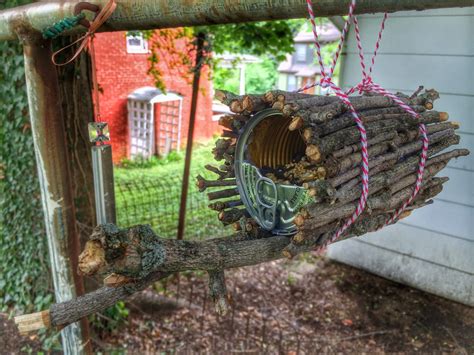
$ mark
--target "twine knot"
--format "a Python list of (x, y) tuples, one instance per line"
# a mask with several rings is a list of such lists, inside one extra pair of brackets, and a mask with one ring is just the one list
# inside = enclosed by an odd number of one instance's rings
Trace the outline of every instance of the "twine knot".
[[(81, 37), (75, 41), (68, 45), (53, 53), (52, 58), (53, 63), (58, 66), (62, 66), (70, 63), (76, 59), (82, 51), (82, 50), (88, 46), (94, 34), (108, 19), (114, 11), (117, 5), (114, 0), (109, 0), (107, 4), (102, 8), (90, 25), (87, 32)], [(77, 49), (71, 58), (64, 62), (60, 63), (57, 62), (56, 58), (58, 54), (75, 45), (76, 43), (80, 43)]]
[(374, 87), (374, 83), (372, 78), (370, 76), (366, 76), (356, 87), (357, 91), (358, 89), (359, 94), (363, 94), (365, 92), (373, 92)]

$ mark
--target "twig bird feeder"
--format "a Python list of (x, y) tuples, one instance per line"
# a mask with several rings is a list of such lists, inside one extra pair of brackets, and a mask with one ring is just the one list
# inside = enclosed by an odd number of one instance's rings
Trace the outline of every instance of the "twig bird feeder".
[[(234, 224), (235, 229), (258, 235), (267, 232), (279, 235), (293, 235), (291, 244), (284, 250), (287, 256), (295, 255), (302, 246), (321, 244), (322, 238), (329, 238), (356, 209), (361, 190), (359, 173), (361, 160), (359, 134), (348, 108), (337, 97), (317, 96), (277, 91), (269, 92), (263, 95), (249, 95), (239, 96), (219, 90), (216, 96), (222, 103), (227, 104), (235, 114), (221, 117), (220, 124), (226, 128), (213, 151), (216, 160), (225, 162), (219, 167), (207, 165), (207, 169), (218, 175), (218, 181), (208, 181), (199, 176), (197, 185), (201, 190), (226, 186), (224, 190), (211, 191), (208, 195), (212, 202), (209, 207), (219, 211), (219, 219), (225, 224)], [(449, 114), (432, 110), (434, 101), (440, 96), (434, 89), (409, 96), (398, 92), (397, 96), (419, 114), (420, 121), (415, 120), (390, 98), (379, 95), (351, 96), (350, 101), (358, 111), (367, 131), (370, 173), (368, 207), (344, 235), (360, 235), (381, 228), (410, 195), (416, 181), (422, 143), (417, 126), (422, 121), (426, 126), (430, 144), (421, 191), (399, 218), (408, 216), (411, 210), (428, 205), (441, 190), (448, 178), (435, 176), (446, 166), (450, 159), (469, 154), (467, 149), (456, 149), (443, 153), (439, 153), (460, 141), (455, 131), (460, 125), (448, 121)]]

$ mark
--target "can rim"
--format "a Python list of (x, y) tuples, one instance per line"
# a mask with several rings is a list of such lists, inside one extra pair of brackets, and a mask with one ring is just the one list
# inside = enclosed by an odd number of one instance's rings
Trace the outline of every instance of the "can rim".
[[(290, 227), (280, 228), (273, 226), (260, 218), (260, 213), (253, 205), (248, 195), (244, 185), (246, 184), (244, 177), (244, 170), (245, 164), (250, 164), (256, 169), (260, 178), (264, 178), (255, 166), (247, 161), (245, 155), (248, 141), (254, 129), (260, 122), (269, 117), (274, 116), (283, 117), (282, 112), (276, 109), (270, 108), (261, 111), (254, 115), (247, 123), (237, 141), (236, 146), (234, 163), (234, 167), (237, 185), (238, 190), (243, 203), (249, 213), (257, 222), (261, 227), (272, 232), (277, 235), (291, 235), (296, 233), (296, 226), (292, 223)], [(300, 188), (299, 186), (293, 185), (284, 185), (287, 186), (294, 186)], [(276, 184), (277, 186), (281, 186), (280, 184)]]

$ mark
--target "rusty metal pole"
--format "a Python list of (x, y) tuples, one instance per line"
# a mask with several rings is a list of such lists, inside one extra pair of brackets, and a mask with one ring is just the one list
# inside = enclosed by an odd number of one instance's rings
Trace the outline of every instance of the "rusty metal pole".
[(192, 155), (193, 137), (194, 132), (198, 98), (199, 90), (199, 85), (204, 55), (204, 51), (205, 33), (198, 33), (196, 40), (196, 58), (194, 74), (192, 86), (192, 94), (190, 116), (185, 157), (185, 162), (182, 185), (178, 227), (177, 238), (179, 240), (183, 239), (185, 228), (186, 208), (188, 191), (191, 160)]
[[(56, 302), (64, 302), (84, 293), (83, 281), (81, 276), (76, 272), (78, 262), (77, 258), (80, 250), (79, 238), (76, 228), (75, 210), (71, 185), (71, 180), (66, 143), (65, 128), (60, 105), (58, 79), (56, 69), (51, 61), (50, 42), (43, 40), (30, 32), (23, 36), (19, 35), (24, 41), (25, 72), (27, 85), (30, 117), (45, 221), (52, 276), (54, 285)], [(83, 319), (80, 326), (76, 323), (64, 328), (61, 333), (64, 354), (78, 354), (87, 353), (90, 349), (87, 319)]]
[[(116, 0), (118, 6), (113, 15), (99, 31), (111, 31), (138, 30), (221, 24), (296, 18), (306, 18), (308, 14), (306, 0), (241, 0), (237, 1), (219, 0), (175, 0), (171, 1), (141, 0)], [(64, 0), (60, 1), (38, 1), (31, 4), (3, 11), (0, 11), (0, 40), (15, 39), (15, 34), (11, 24), (17, 21), (29, 24), (32, 29), (40, 31), (67, 16), (72, 16), (77, 0)], [(474, 6), (474, 0), (357, 0), (356, 14), (383, 12), (389, 12), (457, 7), (469, 7)], [(313, 2), (314, 12), (317, 17), (340, 16), (347, 15), (349, 0), (319, 0)], [(91, 0), (95, 5), (104, 6), (109, 0)], [(78, 27), (66, 33), (66, 35), (85, 31), (85, 28)]]

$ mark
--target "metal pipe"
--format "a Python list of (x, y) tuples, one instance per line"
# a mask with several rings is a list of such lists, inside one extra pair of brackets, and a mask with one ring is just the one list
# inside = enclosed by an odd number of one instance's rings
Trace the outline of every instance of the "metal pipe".
[(196, 61), (192, 86), (192, 93), (190, 117), (187, 140), (183, 178), (181, 194), (179, 217), (177, 236), (178, 241), (179, 240), (183, 239), (185, 230), (185, 223), (187, 200), (189, 181), (190, 169), (192, 154), (193, 136), (194, 132), (199, 90), (199, 85), (203, 62), (205, 34), (199, 32), (196, 39)]
[[(57, 73), (51, 61), (50, 43), (37, 38), (33, 38), (27, 28), (24, 46), (25, 68), (31, 125), (46, 228), (51, 269), (54, 285), (56, 302), (66, 301), (84, 293), (82, 277), (77, 274), (78, 255), (80, 250), (79, 239), (76, 227), (75, 211), (67, 153), (64, 121), (62, 117)], [(82, 322), (82, 330), (78, 323), (62, 330), (62, 339), (63, 349), (66, 354), (79, 354), (87, 351), (87, 345), (82, 344), (82, 336), (87, 335), (87, 321)]]
[[(118, 5), (113, 15), (100, 30), (107, 31), (138, 30), (232, 23), (308, 17), (306, 0), (243, 0), (239, 1), (217, 0), (117, 0)], [(15, 28), (19, 23), (27, 26), (33, 31), (40, 31), (67, 16), (72, 16), (77, 1), (47, 1), (14, 8), (0, 12), (0, 40), (15, 39)], [(357, 4), (356, 13), (393, 12), (411, 10), (424, 10), (441, 8), (474, 6), (474, 0), (359, 0)], [(349, 0), (319, 0), (314, 2), (314, 9), (317, 16), (325, 17), (343, 15), (347, 14)], [(93, 0), (89, 2), (102, 6), (108, 0)], [(85, 28), (79, 26), (75, 31), (85, 31)]]
[(112, 147), (109, 145), (92, 146), (92, 159), (94, 182), (95, 200), (97, 224), (116, 223), (115, 195), (114, 188), (114, 181), (112, 155)]

